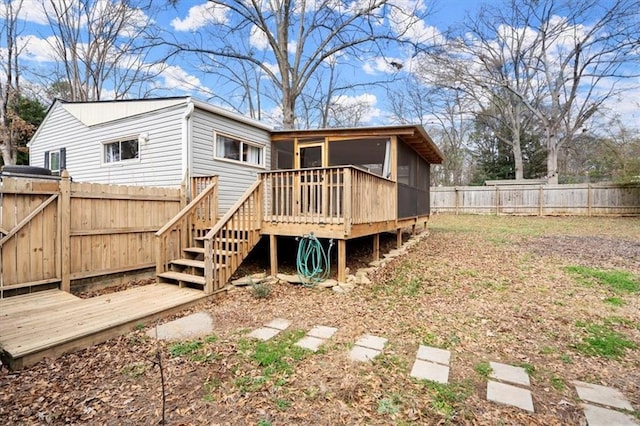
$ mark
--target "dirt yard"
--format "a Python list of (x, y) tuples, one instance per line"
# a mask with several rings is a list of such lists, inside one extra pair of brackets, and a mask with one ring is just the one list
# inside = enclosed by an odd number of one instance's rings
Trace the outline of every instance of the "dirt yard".
[[(275, 285), (267, 298), (256, 299), (248, 288), (226, 293), (181, 314), (205, 310), (214, 318), (215, 333), (198, 341), (159, 344), (144, 334), (153, 323), (118, 339), (17, 372), (0, 370), (0, 418), (3, 424), (158, 424), (162, 418), (162, 392), (159, 359), (165, 376), (166, 424), (277, 425), (302, 424), (386, 424), (579, 425), (585, 422), (572, 381), (579, 380), (618, 388), (637, 410), (631, 415), (640, 416), (640, 218), (538, 218), (459, 216), (435, 216), (430, 223), (430, 235), (408, 253), (377, 271), (372, 283), (345, 294), (288, 285)], [(487, 362), (496, 361), (524, 367), (530, 375), (535, 414), (486, 401)], [(420, 343), (452, 350), (449, 386), (412, 379), (409, 374)], [(389, 338), (383, 354), (371, 363), (352, 363), (346, 356), (354, 341), (365, 332)], [(317, 354), (298, 349), (291, 345), (315, 324), (338, 327), (336, 335)], [(247, 339), (247, 332), (276, 317), (293, 320), (289, 330), (266, 344)]]

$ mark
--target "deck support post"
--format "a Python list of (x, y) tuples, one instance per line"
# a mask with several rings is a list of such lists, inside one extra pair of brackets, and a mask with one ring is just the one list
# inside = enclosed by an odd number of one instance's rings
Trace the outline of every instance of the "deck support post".
[(278, 273), (278, 267), (277, 244), (277, 236), (272, 234), (269, 235), (270, 247), (270, 272), (271, 276), (275, 277)]
[(397, 239), (396, 244), (396, 248), (399, 249), (402, 247), (402, 228), (398, 228), (396, 232), (396, 237)]
[(371, 260), (375, 261), (379, 260), (380, 256), (380, 235), (381, 234), (377, 233), (373, 235), (373, 259)]
[(338, 242), (338, 259), (337, 282), (346, 282), (346, 240), (340, 239)]

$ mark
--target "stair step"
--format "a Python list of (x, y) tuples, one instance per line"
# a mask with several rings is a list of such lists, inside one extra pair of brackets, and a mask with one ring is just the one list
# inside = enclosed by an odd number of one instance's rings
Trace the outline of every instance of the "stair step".
[(169, 271), (158, 274), (158, 277), (172, 280), (177, 281), (188, 282), (201, 285), (205, 285), (205, 277), (199, 276), (178, 272)]
[[(190, 247), (183, 249), (183, 251), (193, 253), (200, 254), (204, 254), (204, 248), (202, 247)], [(219, 250), (218, 249), (217, 254), (222, 255), (230, 255), (236, 253), (235, 251), (227, 250)]]
[(177, 260), (173, 260), (169, 263), (173, 264), (187, 267), (191, 267), (204, 269), (204, 261), (200, 260), (184, 259), (175, 259)]

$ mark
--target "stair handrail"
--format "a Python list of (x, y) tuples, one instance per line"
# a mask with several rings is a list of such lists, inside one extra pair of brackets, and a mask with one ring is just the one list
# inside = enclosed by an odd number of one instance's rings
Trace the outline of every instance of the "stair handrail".
[(210, 193), (214, 191), (217, 185), (217, 176), (214, 176), (212, 183), (208, 186), (196, 197), (175, 216), (161, 228), (156, 232), (155, 237), (161, 237), (165, 233), (174, 227), (175, 224), (182, 220), (185, 216), (193, 211), (203, 199), (207, 197)]
[(214, 198), (214, 204), (211, 209), (213, 214), (217, 215), (217, 198), (216, 194), (218, 181), (216, 176), (214, 176), (212, 182), (196, 197), (175, 216), (169, 221), (159, 230), (155, 233), (156, 239), (156, 274), (164, 273), (169, 261), (166, 249), (168, 234), (170, 231), (183, 228), (178, 240), (178, 253), (186, 248), (188, 237), (185, 235), (191, 231), (187, 229), (188, 219), (203, 203), (210, 196)]
[[(204, 256), (205, 262), (204, 274), (205, 278), (205, 291), (210, 294), (214, 291), (214, 280), (217, 287), (222, 287), (223, 283), (219, 283), (219, 274), (217, 268), (214, 268), (213, 247), (213, 241), (215, 237), (228, 223), (243, 206), (254, 194), (257, 191), (262, 188), (262, 179), (258, 178), (245, 192), (241, 198), (237, 200), (234, 204), (225, 214), (211, 229), (203, 238), (205, 250)], [(262, 205), (263, 201), (261, 195), (257, 201), (260, 217), (253, 218), (259, 225), (262, 220)]]
[(261, 180), (257, 180), (247, 189), (245, 193), (227, 212), (222, 218), (217, 221), (216, 225), (205, 235), (204, 240), (212, 240), (214, 237), (221, 229), (227, 223), (246, 201), (250, 196), (252, 196), (256, 189), (261, 186), (262, 182)]

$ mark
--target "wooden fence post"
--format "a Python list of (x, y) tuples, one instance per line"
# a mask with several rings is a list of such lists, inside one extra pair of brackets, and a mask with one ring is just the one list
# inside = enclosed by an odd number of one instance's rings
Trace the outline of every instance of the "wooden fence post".
[(592, 191), (592, 185), (589, 183), (588, 182), (587, 189), (587, 206), (588, 216), (592, 216), (592, 207), (593, 203), (592, 196), (593, 196)]
[(70, 244), (71, 222), (70, 217), (71, 213), (70, 196), (71, 179), (67, 170), (63, 170), (61, 176), (59, 188), (60, 188), (60, 233), (60, 248), (61, 282), (61, 291), (70, 292)]
[(544, 204), (544, 186), (542, 185), (540, 185), (539, 190), (539, 195), (538, 193), (539, 198), (538, 203), (538, 216), (543, 216)]

